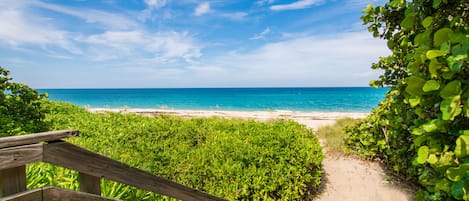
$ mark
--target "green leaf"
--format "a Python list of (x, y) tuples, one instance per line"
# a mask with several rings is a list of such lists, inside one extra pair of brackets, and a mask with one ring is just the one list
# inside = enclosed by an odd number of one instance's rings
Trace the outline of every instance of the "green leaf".
[(448, 98), (459, 95), (462, 93), (461, 86), (461, 81), (459, 80), (454, 80), (450, 82), (440, 91), (440, 96), (445, 99)]
[(439, 89), (440, 87), (440, 83), (438, 81), (434, 80), (430, 80), (426, 82), (423, 87), (423, 91), (426, 92), (435, 91)]
[(428, 163), (433, 164), (437, 163), (438, 161), (438, 159), (436, 155), (434, 154), (429, 154), (429, 156), (427, 160)]
[(426, 28), (427, 28), (431, 25), (433, 21), (433, 17), (429, 16), (427, 17), (422, 21), (422, 25)]
[(436, 183), (435, 188), (436, 191), (443, 191), (447, 193), (450, 193), (451, 191), (451, 183), (448, 179), (444, 178), (440, 180)]
[(409, 98), (409, 102), (411, 107), (414, 107), (418, 105), (419, 103), (420, 105), (420, 96), (413, 96)]
[(433, 0), (432, 7), (436, 9), (440, 7), (442, 0)]
[(448, 179), (455, 182), (461, 180), (465, 175), (465, 168), (461, 167), (451, 167), (446, 170), (446, 174)]
[(456, 141), (456, 146), (454, 152), (457, 158), (463, 158), (469, 155), (469, 135), (462, 135), (458, 137)]
[(465, 41), (466, 39), (466, 38), (465, 34), (464, 34), (460, 32), (453, 32), (449, 34), (449, 36), (450, 40), (454, 43), (461, 43)]
[(417, 76), (411, 76), (406, 79), (407, 85), (406, 89), (405, 89), (410, 95), (415, 96), (419, 96), (423, 94), (423, 92), (422, 88), (426, 81), (424, 79)]
[(410, 15), (406, 16), (400, 24), (400, 26), (404, 29), (409, 29), (413, 27), (415, 23), (415, 19), (414, 15)]
[(446, 51), (438, 50), (430, 50), (426, 52), (426, 57), (429, 59), (431, 59), (446, 55), (447, 53)]
[(435, 120), (433, 120), (429, 122), (422, 125), (422, 129), (426, 132), (428, 133), (433, 132), (438, 130), (438, 126), (436, 122), (438, 121)]
[(455, 97), (448, 98), (443, 100), (440, 104), (440, 110), (442, 113), (442, 119), (445, 120), (452, 120), (462, 112), (462, 108), (460, 106), (460, 96), (453, 96)]
[(464, 196), (467, 196), (467, 193), (469, 193), (467, 188), (464, 180), (460, 180), (454, 183), (453, 184), (451, 190), (451, 195), (452, 193), (453, 197), (460, 200), (463, 199)]
[(435, 32), (433, 40), (435, 46), (439, 46), (443, 43), (449, 40), (450, 38), (450, 34), (454, 33), (453, 32), (450, 28), (442, 28)]
[(425, 132), (421, 129), (419, 128), (415, 128), (413, 129), (412, 130), (412, 134), (417, 135), (418, 136), (423, 134)]
[(417, 162), (420, 164), (424, 164), (427, 161), (429, 153), (429, 148), (426, 146), (421, 146), (418, 150), (417, 158)]
[(439, 73), (438, 70), (441, 69), (442, 66), (441, 65), (437, 60), (438, 59), (432, 59), (430, 62), (429, 67), (429, 71), (431, 75), (432, 78), (436, 78), (439, 77)]

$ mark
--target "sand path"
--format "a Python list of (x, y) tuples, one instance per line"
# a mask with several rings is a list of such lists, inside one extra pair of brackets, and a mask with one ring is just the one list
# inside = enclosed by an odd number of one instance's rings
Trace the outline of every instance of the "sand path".
[[(326, 157), (323, 162), (323, 166), (325, 171), (325, 187), (322, 193), (314, 200), (325, 201), (410, 201), (412, 197), (411, 193), (406, 189), (393, 185), (386, 181), (383, 169), (375, 163), (360, 160), (341, 156), (336, 156), (326, 153)], [(307, 113), (303, 112), (281, 111), (257, 111), (253, 112), (245, 111), (202, 111), (180, 110), (172, 110), (120, 109), (88, 109), (93, 112), (99, 112), (108, 111), (126, 113), (134, 113), (151, 116), (155, 115), (164, 114), (174, 115), (186, 117), (212, 117), (235, 118), (246, 118), (255, 119), (263, 121), (276, 118), (292, 119), (309, 127), (315, 130), (322, 126), (333, 124), (337, 119), (344, 117), (361, 118), (366, 117), (367, 113), (327, 113), (313, 112)]]
[[(393, 185), (386, 181), (384, 171), (378, 164), (337, 155), (326, 154), (326, 157), (323, 161), (323, 165), (325, 172), (325, 178), (326, 184), (324, 191), (318, 197), (317, 201), (402, 201), (408, 201), (412, 200), (412, 194), (406, 189)], [(323, 122), (319, 124), (313, 120), (303, 119), (295, 119), (300, 123), (304, 124), (310, 128), (315, 129), (328, 124), (333, 124), (335, 121)]]

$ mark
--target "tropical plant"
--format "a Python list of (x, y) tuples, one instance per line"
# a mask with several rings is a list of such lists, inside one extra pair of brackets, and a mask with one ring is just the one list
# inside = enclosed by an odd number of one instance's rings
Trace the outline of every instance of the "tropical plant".
[(45, 99), (45, 95), (39, 93), (35, 90), (30, 88), (24, 84), (12, 82), (10, 76), (9, 78), (10, 72), (0, 66), (0, 137), (5, 136), (17, 135), (21, 134), (39, 132), (47, 129), (47, 124), (44, 120), (45, 116), (45, 112), (41, 105), (41, 100)]
[(469, 36), (469, 2), (465, 0), (391, 0), (383, 6), (374, 7), (370, 5), (364, 10), (365, 14), (362, 19), (374, 36), (386, 39), (392, 55), (380, 59), (378, 63), (372, 65), (374, 69), (383, 69), (384, 73), (379, 80), (370, 82), (374, 86), (389, 86), (390, 88), (385, 100), (362, 122), (347, 130), (349, 136), (347, 142), (351, 150), (358, 150), (360, 154), (372, 158), (379, 158), (396, 172), (409, 180), (417, 181), (423, 187), (416, 195), (416, 200), (469, 200), (469, 70), (468, 66)]

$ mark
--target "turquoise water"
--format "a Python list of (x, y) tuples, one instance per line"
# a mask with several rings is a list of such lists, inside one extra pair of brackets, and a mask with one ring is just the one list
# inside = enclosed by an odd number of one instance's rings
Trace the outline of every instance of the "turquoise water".
[(160, 109), (179, 109), (202, 110), (233, 110), (254, 111), (277, 110), (306, 111), (337, 112), (369, 112), (373, 108), (383, 99), (388, 89), (378, 89), (366, 87), (337, 87), (333, 88), (198, 88), (176, 89), (38, 89), (42, 93), (48, 93), (49, 99), (54, 100), (70, 102), (81, 106), (95, 108), (137, 108)]

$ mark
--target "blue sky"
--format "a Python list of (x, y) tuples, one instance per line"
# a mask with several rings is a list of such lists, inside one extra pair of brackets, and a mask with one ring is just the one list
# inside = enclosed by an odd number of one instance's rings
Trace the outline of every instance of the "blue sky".
[(370, 65), (381, 57), (389, 54), (384, 41), (372, 38), (360, 21), (361, 11), (368, 4), (383, 4), (384, 0), (246, 0), (239, 1), (227, 0), (71, 0), (2, 0), (0, 16), (0, 65), (10, 70), (15, 81), (22, 82), (36, 88), (108, 88), (159, 87), (312, 87), (335, 86), (368, 86), (369, 80), (377, 78), (380, 72), (371, 70)]

